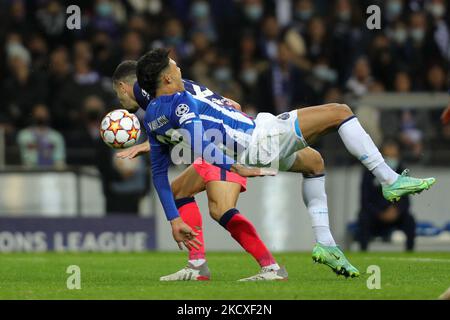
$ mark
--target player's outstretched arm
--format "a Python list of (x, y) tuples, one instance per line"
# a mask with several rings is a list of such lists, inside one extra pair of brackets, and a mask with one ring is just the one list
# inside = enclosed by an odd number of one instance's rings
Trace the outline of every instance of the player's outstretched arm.
[(127, 159), (125, 158), (131, 159), (135, 158), (140, 155), (148, 153), (150, 150), (150, 145), (149, 141), (146, 141), (146, 142), (130, 147), (116, 154), (117, 157), (123, 159)]
[(183, 222), (176, 207), (172, 190), (168, 178), (168, 168), (170, 164), (170, 159), (168, 146), (159, 144), (153, 136), (149, 136), (149, 140), (151, 144), (152, 151), (151, 156), (151, 166), (153, 182), (167, 219), (171, 224), (173, 237), (181, 250), (183, 243), (189, 251), (193, 248), (198, 249), (201, 242), (195, 238), (198, 234), (192, 230), (193, 229)]

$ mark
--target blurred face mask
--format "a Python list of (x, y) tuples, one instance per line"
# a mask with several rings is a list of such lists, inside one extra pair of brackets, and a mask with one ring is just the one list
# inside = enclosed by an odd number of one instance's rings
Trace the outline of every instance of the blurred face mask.
[(391, 17), (396, 17), (401, 14), (403, 7), (402, 3), (399, 1), (389, 1), (386, 8), (388, 13)]
[(424, 38), (425, 34), (425, 30), (421, 28), (416, 28), (411, 30), (411, 37), (417, 42), (421, 42)]
[(96, 7), (96, 11), (100, 16), (105, 17), (110, 16), (112, 13), (113, 9), (111, 4), (107, 2), (101, 2), (103, 3), (99, 3)]
[(400, 44), (402, 44), (406, 42), (408, 35), (406, 30), (402, 28), (401, 28), (394, 30), (392, 34), (392, 39), (393, 37), (394, 41)]
[(219, 81), (227, 81), (231, 79), (231, 72), (228, 68), (224, 67), (223, 67), (216, 69), (214, 73), (214, 78)]
[(261, 5), (255, 4), (251, 4), (253, 5), (247, 5), (244, 10), (247, 17), (252, 20), (255, 21), (259, 20), (261, 18), (263, 13), (263, 9)]
[(335, 82), (337, 78), (337, 75), (335, 71), (331, 69), (324, 65), (320, 65), (313, 68), (313, 72), (314, 76), (321, 80), (331, 82)]
[(295, 17), (300, 20), (305, 21), (310, 19), (313, 13), (312, 10), (297, 10), (295, 13)]
[(203, 18), (209, 15), (209, 7), (208, 3), (204, 2), (197, 2), (193, 4), (192, 9), (192, 13), (195, 18)]
[(252, 85), (256, 82), (257, 76), (257, 74), (255, 70), (249, 69), (244, 71), (243, 71), (241, 75), (241, 78), (244, 83), (248, 85)]
[(428, 9), (428, 10), (433, 17), (437, 18), (441, 18), (445, 13), (445, 9), (444, 5), (436, 3), (437, 4), (431, 4)]
[(345, 21), (345, 22), (350, 20), (351, 16), (351, 12), (347, 10), (343, 11), (340, 11), (338, 14), (338, 16), (339, 20), (344, 21)]

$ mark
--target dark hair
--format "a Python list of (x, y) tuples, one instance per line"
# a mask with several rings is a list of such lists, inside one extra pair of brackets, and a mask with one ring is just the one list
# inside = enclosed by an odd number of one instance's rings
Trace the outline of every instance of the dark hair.
[(112, 79), (113, 85), (116, 85), (118, 82), (123, 81), (133, 84), (136, 80), (136, 74), (137, 62), (132, 60), (126, 60), (122, 62), (116, 67), (116, 68), (113, 74)]
[(138, 82), (140, 87), (150, 94), (150, 96), (156, 97), (156, 91), (158, 87), (159, 78), (161, 73), (169, 64), (169, 50), (161, 48), (157, 48), (159, 49), (154, 49), (148, 52), (139, 59), (137, 63), (137, 68), (136, 73)]

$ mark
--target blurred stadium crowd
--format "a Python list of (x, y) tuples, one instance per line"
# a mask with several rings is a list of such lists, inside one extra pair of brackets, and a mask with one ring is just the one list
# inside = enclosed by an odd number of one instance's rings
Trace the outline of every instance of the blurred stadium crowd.
[[(0, 2), (0, 45), (2, 52), (0, 60), (1, 95), (0, 126), (6, 132), (7, 164), (25, 163), (30, 165), (95, 164), (98, 160), (96, 150), (99, 139), (98, 124), (105, 111), (119, 107), (112, 89), (110, 78), (117, 64), (126, 59), (137, 59), (148, 49), (163, 46), (172, 48), (172, 56), (181, 66), (184, 77), (195, 80), (224, 95), (240, 102), (245, 112), (253, 115), (262, 110), (279, 114), (301, 104), (305, 106), (335, 101), (340, 102), (349, 97), (361, 96), (367, 93), (390, 91), (402, 93), (423, 91), (444, 92), (448, 90), (450, 51), (449, 4), (443, 0), (366, 0), (291, 0), (242, 0), (238, 1), (222, 0), (121, 0), (77, 1), (82, 13), (81, 30), (68, 30), (66, 26), (66, 8), (71, 2), (51, 0), (8, 0)], [(450, 149), (450, 127), (436, 127), (439, 112), (410, 111), (384, 111), (379, 118), (382, 138), (394, 138), (400, 141), (410, 161), (430, 161), (425, 155), (430, 150)], [(368, 30), (366, 26), (366, 7), (376, 3), (382, 8), (382, 30)], [(46, 131), (45, 138), (39, 140), (36, 127)]]

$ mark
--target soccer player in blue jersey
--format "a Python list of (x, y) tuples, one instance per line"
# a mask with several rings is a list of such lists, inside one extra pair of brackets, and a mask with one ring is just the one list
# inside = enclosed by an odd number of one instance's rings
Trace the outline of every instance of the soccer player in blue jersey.
[[(406, 172), (400, 176), (386, 164), (380, 152), (347, 105), (335, 103), (299, 109), (276, 116), (266, 113), (259, 113), (255, 121), (239, 111), (200, 97), (194, 97), (185, 90), (180, 70), (165, 49), (154, 49), (138, 59), (137, 74), (139, 85), (154, 98), (148, 106), (145, 117), (145, 125), (152, 149), (151, 153), (153, 181), (168, 219), (172, 221), (180, 219), (173, 198), (167, 178), (167, 171), (171, 155), (168, 145), (181, 142), (189, 147), (194, 154), (223, 169), (245, 176), (254, 176), (263, 175), (261, 168), (276, 164), (281, 171), (298, 172), (303, 160), (299, 151), (321, 136), (333, 130), (337, 130), (346, 148), (374, 174), (381, 184), (385, 198), (393, 202), (404, 195), (417, 193), (430, 188), (435, 178), (420, 179), (409, 177)], [(304, 199), (313, 220), (313, 226), (321, 227), (328, 224), (328, 211), (325, 194), (309, 202), (309, 196), (304, 194)], [(337, 259), (331, 260), (331, 256), (344, 256), (339, 248), (332, 244), (328, 247), (318, 242), (313, 251), (313, 259), (329, 265), (339, 272), (342, 268)], [(304, 179), (304, 185), (310, 183), (323, 190), (324, 177), (315, 177), (311, 179)], [(176, 236), (190, 240), (196, 238), (193, 233), (187, 232)]]
[[(251, 254), (261, 267), (261, 272), (256, 276), (246, 278), (241, 280), (287, 280), (287, 273), (285, 269), (277, 264), (274, 258), (261, 239), (252, 223), (241, 214), (236, 214), (224, 225), (220, 219), (222, 213), (228, 211), (236, 213), (236, 203), (240, 193), (246, 190), (246, 178), (234, 173), (228, 172), (206, 162), (198, 161), (186, 169), (172, 182), (171, 187), (174, 197), (176, 206), (182, 220), (195, 231), (199, 246), (191, 241), (184, 241), (189, 250), (188, 266), (176, 272), (160, 278), (161, 281), (196, 280), (210, 280), (210, 272), (206, 260), (202, 228), (202, 217), (194, 197), (198, 193), (206, 190), (208, 197), (210, 215), (219, 222), (229, 231), (231, 235), (247, 252)], [(145, 110), (150, 100), (150, 96), (138, 86), (136, 76), (136, 61), (124, 61), (116, 69), (112, 77), (114, 89), (123, 107), (132, 112), (136, 112), (140, 108)], [(140, 154), (150, 152), (150, 147), (148, 143), (142, 143), (118, 153), (119, 158), (132, 158)], [(197, 92), (202, 92), (206, 88), (188, 80), (183, 80), (187, 89), (195, 96)], [(213, 93), (209, 98), (215, 101), (220, 101), (235, 108), (241, 108), (236, 102)], [(179, 220), (175, 219), (171, 223), (175, 229)], [(307, 161), (304, 165), (310, 165)]]

